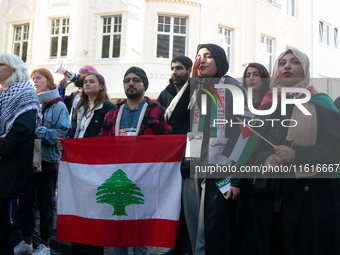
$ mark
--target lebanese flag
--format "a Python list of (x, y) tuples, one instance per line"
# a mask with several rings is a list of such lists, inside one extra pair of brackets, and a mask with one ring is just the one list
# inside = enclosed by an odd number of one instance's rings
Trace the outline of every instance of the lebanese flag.
[(181, 199), (181, 180), (180, 166), (185, 147), (186, 135), (160, 135), (148, 136), (135, 136), (97, 137), (63, 140), (64, 148), (59, 168), (58, 185), (57, 239), (64, 242), (74, 242), (100, 246), (129, 247), (152, 246), (172, 248), (174, 244), (178, 225)]

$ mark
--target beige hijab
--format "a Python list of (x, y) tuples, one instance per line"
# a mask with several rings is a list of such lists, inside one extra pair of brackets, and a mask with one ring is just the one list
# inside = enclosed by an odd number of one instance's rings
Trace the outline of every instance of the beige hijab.
[[(298, 122), (297, 126), (289, 128), (287, 135), (286, 140), (290, 142), (292, 148), (294, 145), (298, 145), (306, 147), (314, 146), (316, 144), (317, 132), (317, 118), (315, 105), (311, 103), (305, 103), (304, 106), (312, 115), (308, 116), (304, 115), (295, 105), (291, 118)], [(304, 76), (302, 79), (298, 79), (296, 84), (292, 86), (295, 87), (305, 88), (310, 84), (309, 60), (306, 54), (296, 49), (289, 49), (284, 52), (280, 54), (275, 64), (273, 72), (273, 77), (270, 85), (271, 89), (276, 86), (279, 91), (281, 87), (286, 87), (280, 81), (285, 78), (279, 78), (279, 61), (285, 54), (292, 53), (298, 58), (303, 68), (304, 72)], [(310, 173), (296, 173), (297, 178), (304, 176), (304, 177), (314, 175)], [(295, 124), (295, 122), (291, 122), (291, 126)]]
[(303, 68), (304, 72), (304, 76), (302, 79), (298, 79), (296, 80), (296, 84), (292, 86), (295, 87), (306, 88), (310, 83), (310, 74), (309, 69), (310, 67), (309, 60), (306, 54), (296, 49), (287, 49), (287, 50), (280, 54), (278, 58), (275, 63), (272, 78), (270, 84), (270, 88), (276, 87), (280, 92), (280, 88), (285, 86), (281, 83), (283, 78), (279, 78), (279, 62), (282, 58), (283, 56), (287, 54), (292, 53), (298, 58)]

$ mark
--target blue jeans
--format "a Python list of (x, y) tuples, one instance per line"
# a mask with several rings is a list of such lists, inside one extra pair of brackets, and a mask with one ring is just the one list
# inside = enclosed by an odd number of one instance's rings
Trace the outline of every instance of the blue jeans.
[[(148, 247), (133, 247), (133, 254), (136, 255), (148, 255)], [(114, 254), (117, 255), (128, 255), (129, 253), (129, 247), (114, 247)]]

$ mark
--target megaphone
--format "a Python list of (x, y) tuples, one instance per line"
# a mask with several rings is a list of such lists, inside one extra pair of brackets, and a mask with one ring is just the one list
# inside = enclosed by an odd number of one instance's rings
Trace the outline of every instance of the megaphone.
[(54, 73), (58, 73), (64, 75), (67, 82), (68, 81), (75, 82), (77, 79), (78, 78), (76, 74), (72, 72), (67, 70), (63, 65), (63, 62), (61, 61), (54, 67), (53, 71)]
[[(58, 73), (64, 75), (66, 81), (68, 81), (75, 82), (77, 79), (78, 78), (76, 74), (72, 72), (67, 70), (63, 65), (63, 62), (61, 61), (54, 67), (53, 71), (54, 73)], [(62, 84), (60, 84), (59, 87), (60, 88), (59, 93), (61, 97), (63, 97)]]

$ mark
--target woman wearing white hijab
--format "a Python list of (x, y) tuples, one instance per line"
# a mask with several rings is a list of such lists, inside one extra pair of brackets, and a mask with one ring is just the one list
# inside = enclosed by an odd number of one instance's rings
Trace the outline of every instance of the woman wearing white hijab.
[[(278, 88), (278, 106), (276, 111), (269, 116), (263, 116), (264, 119), (279, 119), (272, 125), (265, 125), (261, 131), (268, 140), (274, 144), (274, 148), (262, 140), (252, 156), (254, 165), (279, 166), (296, 166), (296, 170), (281, 176), (281, 179), (254, 179), (254, 190), (250, 200), (241, 250), (241, 254), (333, 254), (337, 254), (339, 239), (339, 200), (340, 196), (338, 179), (324, 178), (316, 171), (317, 167), (323, 166), (329, 169), (339, 162), (340, 140), (340, 115), (331, 100), (327, 95), (318, 92), (310, 85), (309, 62), (308, 57), (301, 51), (294, 49), (288, 49), (279, 56), (275, 64), (271, 84), (271, 89)], [(280, 107), (281, 89), (289, 87), (306, 88), (312, 95), (308, 103), (302, 104), (312, 115), (307, 117), (294, 105), (286, 105), (287, 113), (283, 117)], [(266, 94), (259, 109), (265, 110), (271, 108), (272, 96), (272, 90)], [(291, 119), (296, 120), (298, 124), (294, 127), (284, 127), (280, 122), (285, 119)], [(306, 95), (299, 93), (289, 93), (286, 98), (301, 98)], [(309, 169), (308, 173), (303, 169)]]

